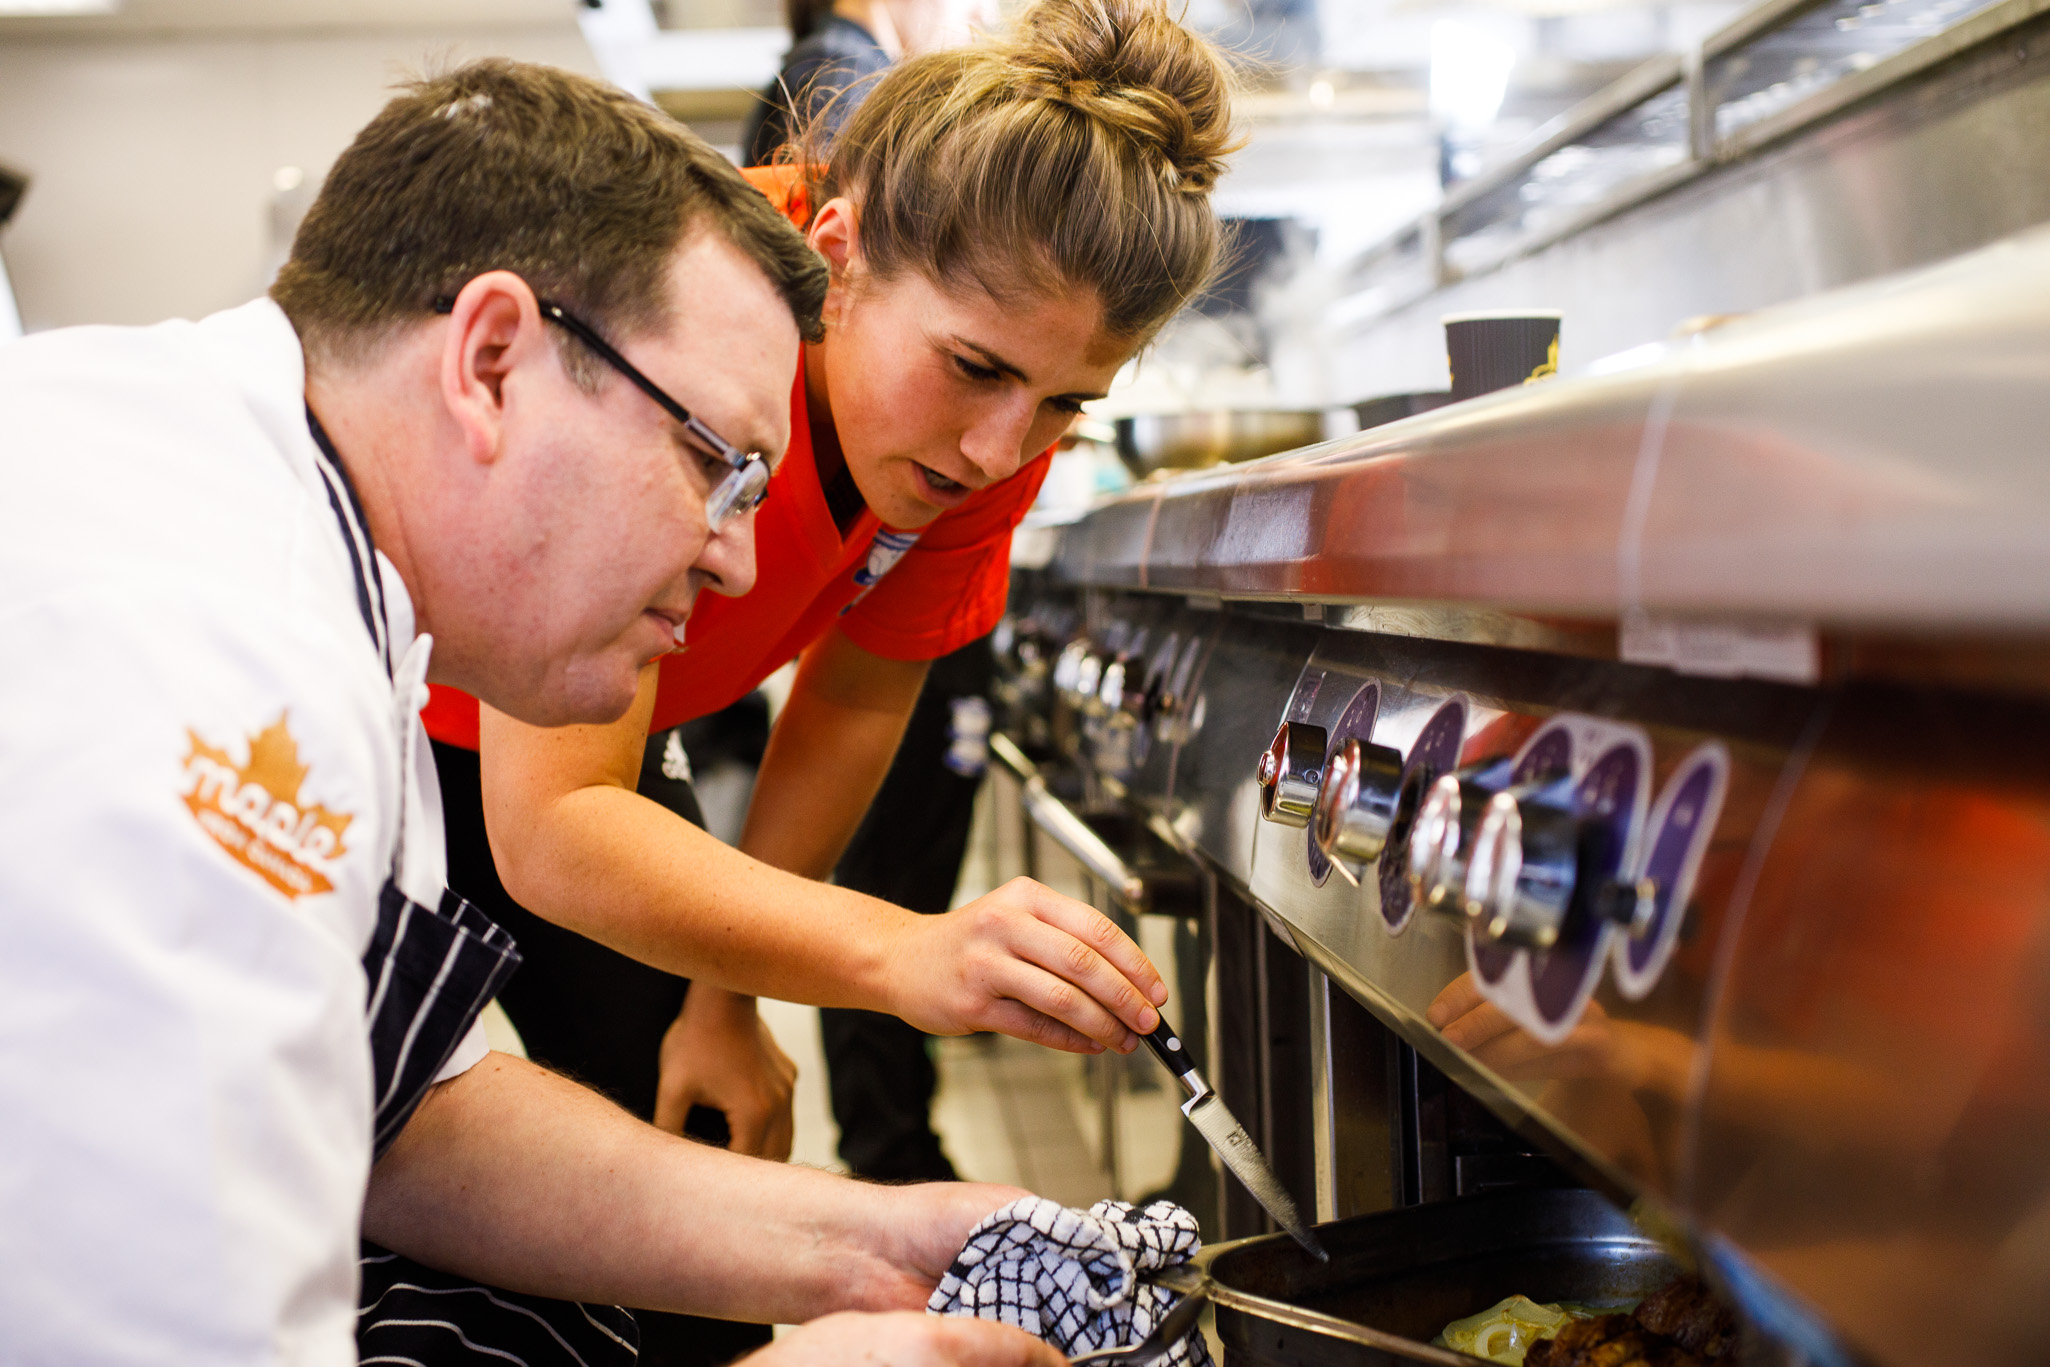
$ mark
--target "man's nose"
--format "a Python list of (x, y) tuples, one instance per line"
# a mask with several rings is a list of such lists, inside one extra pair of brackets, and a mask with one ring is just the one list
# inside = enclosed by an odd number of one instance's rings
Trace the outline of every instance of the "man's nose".
[(728, 519), (718, 532), (709, 537), (693, 568), (705, 575), (712, 590), (725, 596), (738, 597), (747, 594), (754, 585), (757, 571), (755, 537), (756, 510)]

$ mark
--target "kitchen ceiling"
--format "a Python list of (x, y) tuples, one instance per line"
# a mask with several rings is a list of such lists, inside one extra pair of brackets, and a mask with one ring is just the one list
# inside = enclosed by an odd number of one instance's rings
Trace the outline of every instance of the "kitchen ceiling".
[(25, 36), (104, 37), (128, 39), (153, 35), (217, 35), (231, 33), (295, 33), (406, 29), (444, 30), (453, 28), (552, 25), (574, 22), (577, 0), (124, 0), (112, 14), (39, 18), (0, 13), (0, 41)]

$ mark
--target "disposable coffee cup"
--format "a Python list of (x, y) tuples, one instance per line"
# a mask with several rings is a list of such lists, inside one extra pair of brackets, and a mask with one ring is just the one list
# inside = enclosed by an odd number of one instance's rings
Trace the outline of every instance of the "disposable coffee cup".
[(1451, 314), (1443, 319), (1451, 377), (1451, 399), (1456, 402), (1499, 390), (1533, 382), (1557, 374), (1562, 315), (1552, 310)]

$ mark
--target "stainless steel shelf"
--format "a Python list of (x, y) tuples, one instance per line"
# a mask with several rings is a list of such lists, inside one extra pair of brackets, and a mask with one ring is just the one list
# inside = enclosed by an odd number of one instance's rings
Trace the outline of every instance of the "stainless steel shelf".
[(1655, 346), (1613, 373), (1547, 381), (1396, 422), (1355, 437), (1251, 463), (1146, 483), (1098, 507), (1064, 535), (1054, 570), (1072, 582), (1223, 599), (1270, 598), (1366, 605), (1453, 605), (1534, 618), (1556, 616), (1636, 626), (1652, 619), (1713, 619), (1926, 633), (1973, 631), (2041, 633), (2050, 622), (2050, 231), (2037, 231), (1942, 265), (1780, 307), (1689, 339)]

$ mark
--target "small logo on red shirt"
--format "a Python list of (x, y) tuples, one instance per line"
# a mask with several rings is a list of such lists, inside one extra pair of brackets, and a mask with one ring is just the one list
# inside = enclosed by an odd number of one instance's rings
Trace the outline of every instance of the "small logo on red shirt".
[(919, 539), (920, 532), (899, 532), (880, 529), (871, 544), (865, 564), (854, 572), (853, 579), (861, 590), (841, 611), (841, 616), (853, 608), (898, 562)]

